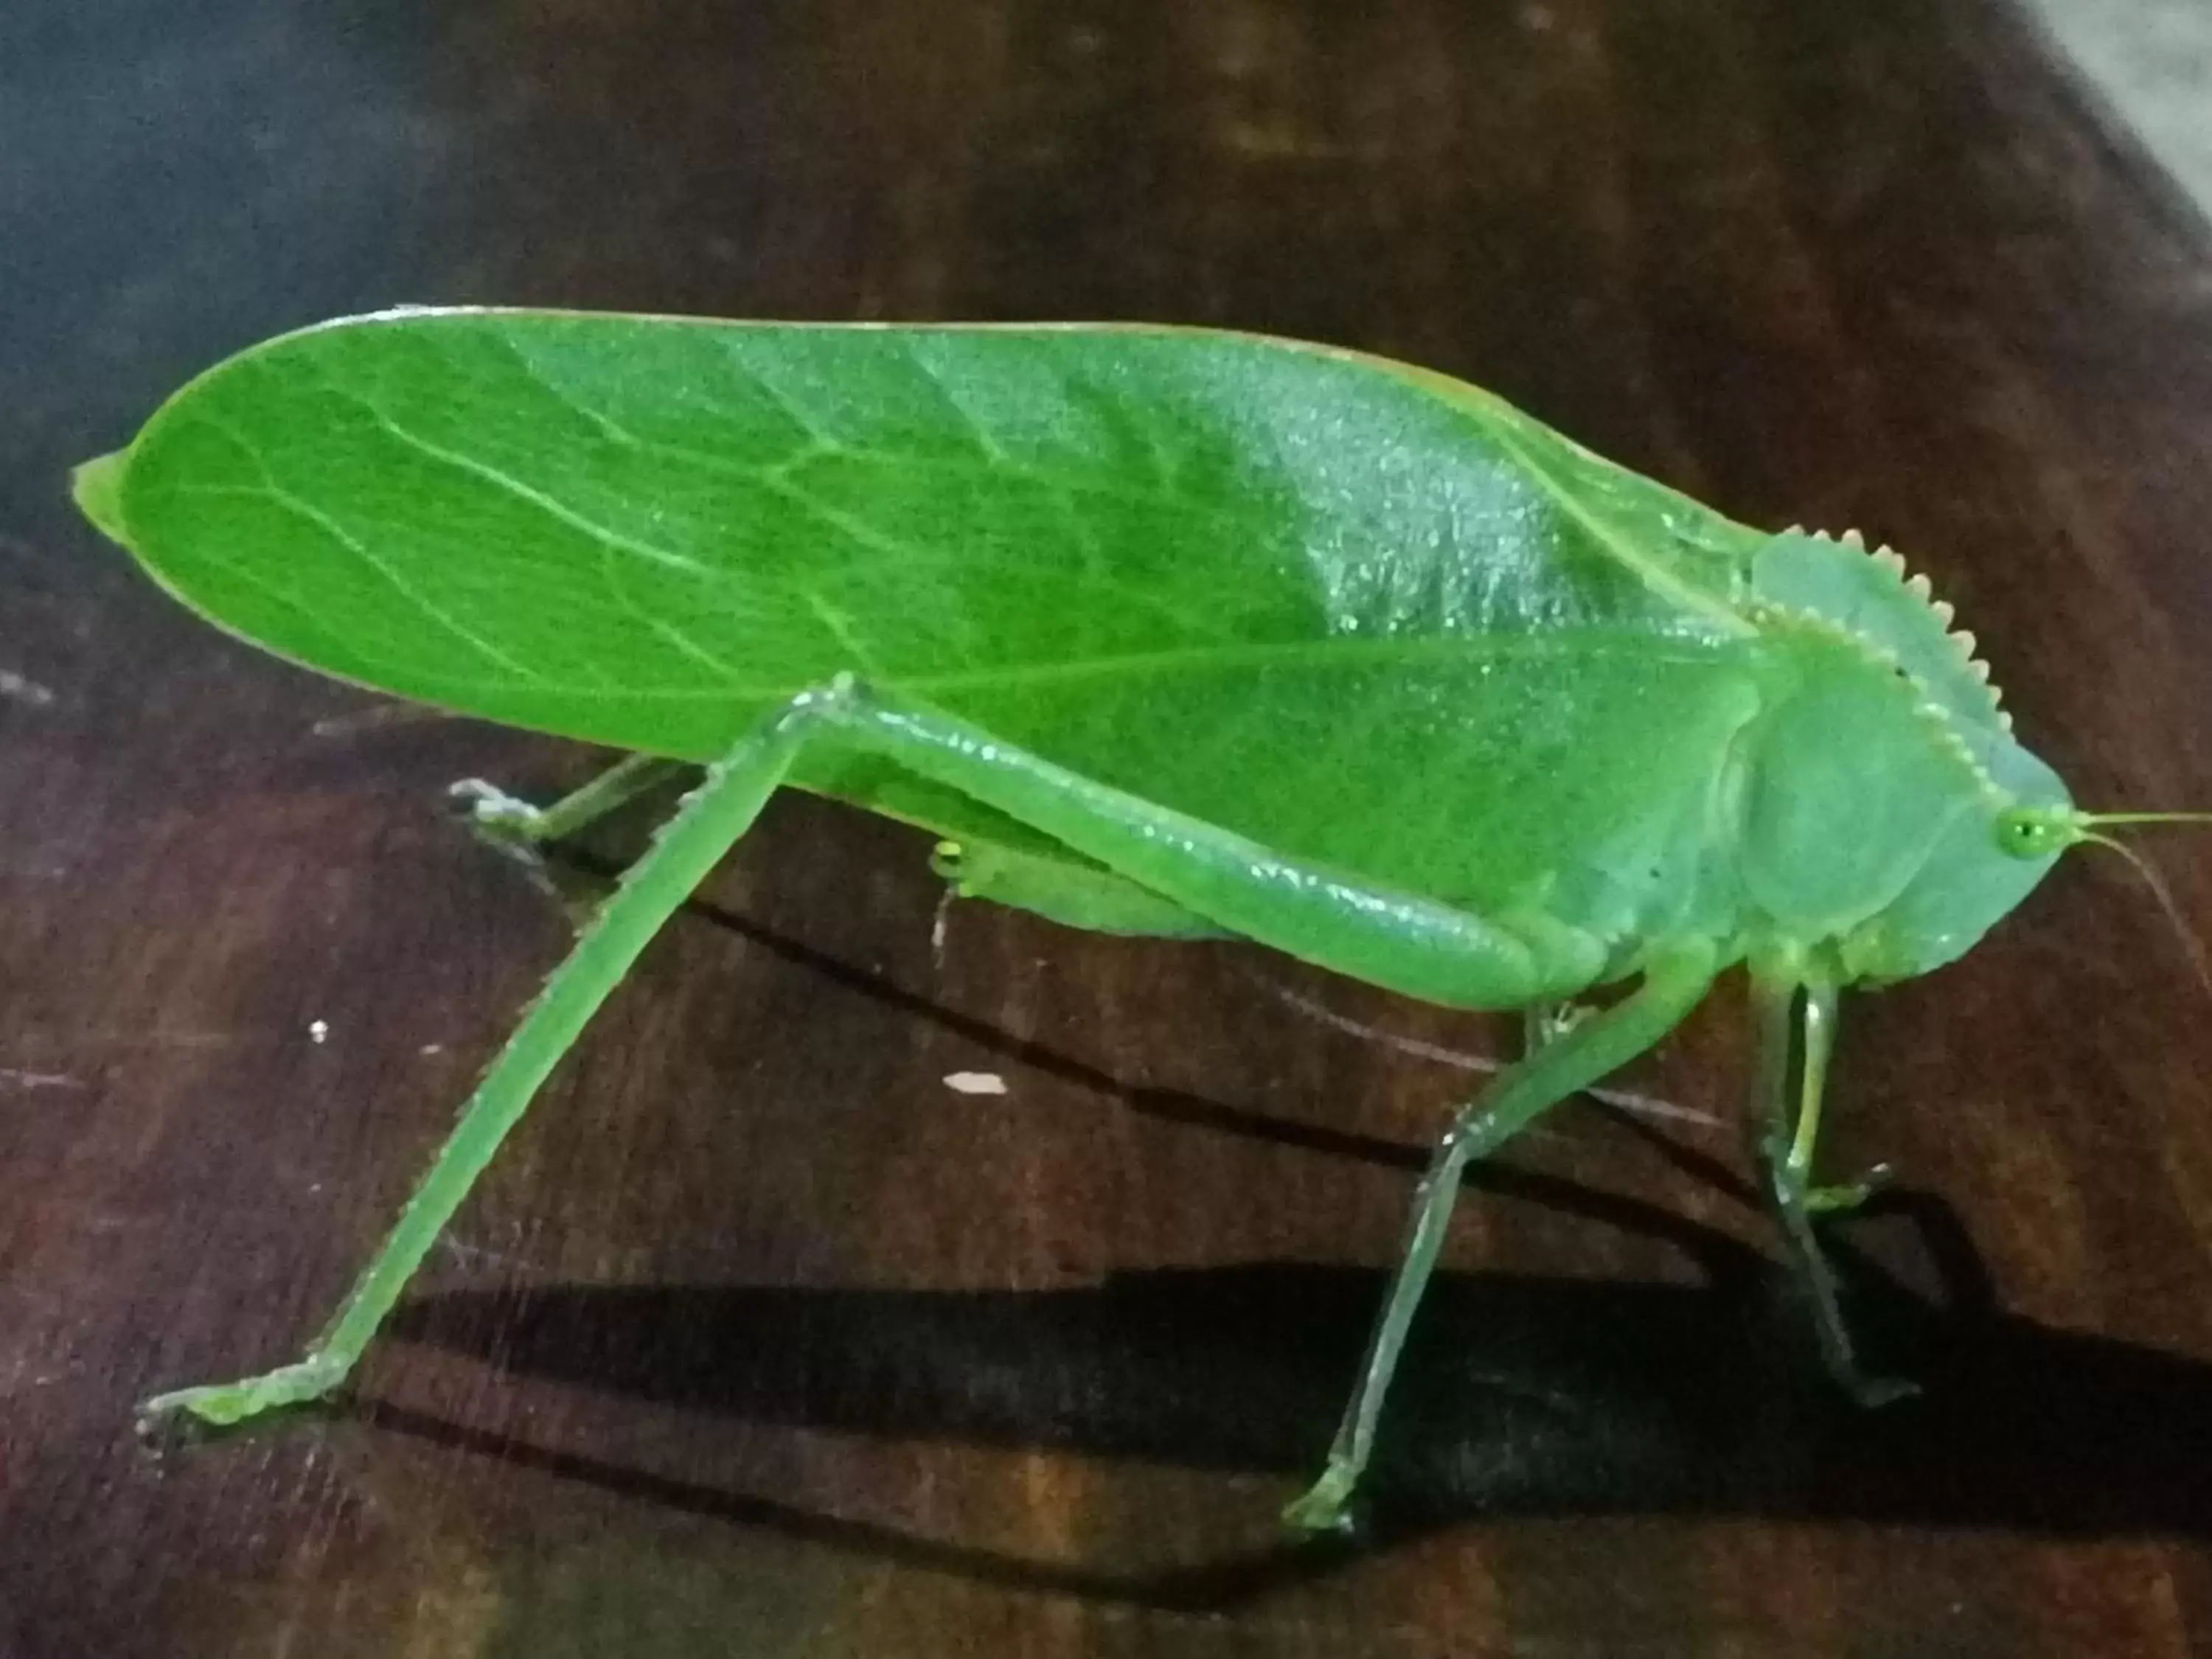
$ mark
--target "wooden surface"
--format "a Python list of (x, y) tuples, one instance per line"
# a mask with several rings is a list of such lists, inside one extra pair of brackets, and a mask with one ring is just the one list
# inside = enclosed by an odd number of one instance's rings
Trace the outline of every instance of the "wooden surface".
[[(1862, 1314), (1926, 1395), (1875, 1419), (1838, 1411), (1813, 1382), (1726, 1125), (1565, 1114), (1467, 1206), (1391, 1420), (1367, 1539), (1292, 1547), (1273, 1521), (1322, 1448), (1397, 1236), (1411, 1169), (1465, 1076), (1303, 1013), (1285, 992), (1398, 1034), (1493, 1053), (1505, 1034), (1234, 949), (1109, 942), (963, 907), (932, 953), (936, 890), (914, 836), (789, 798), (648, 957), (496, 1167), (340, 1417), (154, 1460), (127, 1433), (137, 1395), (294, 1354), (380, 1234), (486, 1054), (563, 944), (553, 910), (439, 818), (438, 787), (467, 772), (542, 791), (586, 775), (593, 757), (518, 733), (416, 718), (261, 659), (183, 617), (66, 508), (65, 465), (118, 441), (184, 375), (282, 326), (398, 301), (496, 301), (758, 316), (1171, 319), (1320, 337), (1451, 369), (1753, 523), (1856, 524), (1908, 550), (1983, 637), (2025, 733), (2095, 805), (2212, 805), (2212, 238), (2002, 12), (1972, 0), (1086, 0), (111, 4), (17, 0), (0, 33), (0, 1654), (18, 1656), (1328, 1655), (2179, 1655), (2212, 1648), (2212, 988), (2118, 860), (2081, 856), (1963, 964), (1849, 1009), (1833, 1155), (1899, 1164), (1904, 1196), (1852, 1229)], [(1729, 1115), (1745, 1073), (1741, 993), (1729, 990), (1633, 1082), (1695, 1112)], [(2212, 847), (2175, 836), (2160, 854), (2191, 927), (2212, 927)], [(1003, 1098), (953, 1093), (960, 1070), (1001, 1073)]]

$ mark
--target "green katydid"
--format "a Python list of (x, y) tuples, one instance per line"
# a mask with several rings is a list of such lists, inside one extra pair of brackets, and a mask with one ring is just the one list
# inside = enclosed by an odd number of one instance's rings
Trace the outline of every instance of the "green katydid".
[[(570, 831), (681, 763), (706, 772), (595, 916), (495, 1061), (386, 1245), (303, 1359), (261, 1376), (156, 1396), (143, 1411), (226, 1425), (338, 1388), (537, 1088), (662, 923), (786, 784), (823, 793), (933, 830), (955, 890), (1094, 929), (1240, 938), (1411, 996), (1463, 1008), (1537, 1010), (1538, 1042), (1452, 1120), (1419, 1188), (1404, 1252), (1324, 1474), (1288, 1515), (1304, 1528), (1338, 1523), (1369, 1457), (1383, 1396), (1468, 1164), (1662, 1039), (1728, 967), (1747, 967), (1762, 1048), (1753, 1099), (1766, 1177), (1830, 1371), (1865, 1401), (1895, 1392), (1858, 1368), (1810, 1218), (1860, 1190), (1813, 1183), (1814, 1143), (1839, 988), (1923, 974), (1966, 951), (2098, 823), (2014, 737), (1971, 641), (1895, 556), (1819, 535), (1755, 532), (1589, 453), (1490, 394), (1435, 373), (1337, 349), (1216, 331), (1133, 327), (799, 325), (523, 312), (405, 310), (285, 335), (212, 368), (170, 398), (127, 448), (78, 470), (82, 508), (186, 605), (256, 644), (330, 674), (455, 710), (630, 750), (614, 774), (543, 813), (477, 783), (459, 786), (483, 832), (522, 849)], [(1632, 987), (1595, 1012), (1547, 1023), (1540, 1011), (1615, 984)]]

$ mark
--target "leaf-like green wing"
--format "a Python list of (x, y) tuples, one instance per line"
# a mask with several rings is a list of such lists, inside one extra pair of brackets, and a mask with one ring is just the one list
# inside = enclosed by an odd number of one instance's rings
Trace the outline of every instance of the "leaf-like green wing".
[[(1579, 813), (1606, 855), (1641, 859), (1697, 790), (1742, 708), (1739, 664), (1717, 671), (1752, 632), (1735, 611), (1760, 537), (1594, 457), (1485, 393), (1425, 372), (1317, 347), (1198, 331), (1078, 327), (927, 328), (787, 325), (527, 313), (398, 313), (286, 336), (215, 368), (166, 404), (128, 450), (83, 475), (87, 508), (178, 596), (230, 630), (317, 669), (477, 714), (635, 750), (707, 758), (780, 699), (845, 670), (908, 689), (1071, 764), (1285, 847), (1450, 897), (1529, 900), (1559, 846), (1471, 821), (1470, 806), (1515, 791), (1516, 812)], [(811, 757), (802, 781), (953, 834), (1024, 848), (1024, 832), (884, 769)]]

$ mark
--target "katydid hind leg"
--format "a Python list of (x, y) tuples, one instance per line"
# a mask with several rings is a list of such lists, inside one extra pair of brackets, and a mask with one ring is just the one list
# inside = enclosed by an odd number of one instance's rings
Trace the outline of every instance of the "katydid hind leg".
[(649, 850), (627, 871), (494, 1061), (382, 1249), (359, 1279), (332, 1320), (300, 1361), (236, 1382), (191, 1388), (155, 1396), (138, 1408), (142, 1429), (185, 1417), (211, 1426), (230, 1426), (279, 1407), (308, 1404), (341, 1386), (436, 1239), (551, 1071), (658, 930), (752, 822), (787, 769), (800, 736), (780, 716), (733, 748), (662, 828)]
[[(1607, 945), (1581, 929), (1532, 915), (1511, 925), (1414, 895), (1357, 884), (1340, 872), (1308, 865), (1234, 833), (1067, 769), (911, 698), (840, 674), (828, 685), (798, 695), (787, 707), (780, 730), (824, 736), (878, 756), (915, 776), (975, 800), (1069, 848), (1112, 877), (1116, 909), (1140, 902), (1146, 915), (1127, 931), (1192, 935), (1232, 933), (1407, 994), (1468, 1007), (1507, 1007), (1583, 989), (1606, 965)], [(1066, 908), (1075, 890), (1056, 877), (1049, 903)], [(1099, 889), (1079, 895), (1082, 908), (1097, 904)], [(1069, 917), (1079, 926), (1097, 926), (1103, 916)]]
[(1838, 1277), (1814, 1229), (1815, 1214), (1849, 1207), (1871, 1191), (1869, 1182), (1824, 1189), (1811, 1182), (1822, 1103), (1835, 1036), (1838, 1000), (1834, 985), (1824, 981), (1800, 982), (1754, 975), (1753, 994), (1759, 1048), (1752, 1106), (1757, 1157), (1793, 1268), (1806, 1295), (1822, 1363), (1832, 1381), (1858, 1404), (1872, 1408), (1917, 1393), (1911, 1383), (1871, 1374), (1861, 1363), (1841, 1304)]
[(1570, 994), (1593, 982), (1606, 966), (1609, 947), (1588, 932), (1536, 914), (1517, 916), (1511, 923), (1413, 894), (1363, 884), (1343, 872), (1304, 862), (1238, 834), (1073, 771), (909, 698), (841, 677), (809, 708), (842, 737), (933, 782), (952, 788), (1064, 845), (1128, 883), (1213, 927), (1399, 993), (1470, 1009), (1517, 1007), (1539, 998)]
[(1347, 1505), (1371, 1457), (1382, 1407), (1416, 1310), (1439, 1255), (1462, 1174), (1471, 1162), (1489, 1155), (1557, 1103), (1588, 1087), (1657, 1043), (1701, 1000), (1718, 967), (1718, 951), (1705, 941), (1691, 941), (1655, 960), (1636, 993), (1619, 1003), (1574, 1022), (1505, 1072), (1457, 1115), (1440, 1141), (1416, 1190), (1405, 1244), (1323, 1472), (1314, 1486), (1284, 1513), (1286, 1523), (1304, 1532), (1339, 1529), (1346, 1526)]

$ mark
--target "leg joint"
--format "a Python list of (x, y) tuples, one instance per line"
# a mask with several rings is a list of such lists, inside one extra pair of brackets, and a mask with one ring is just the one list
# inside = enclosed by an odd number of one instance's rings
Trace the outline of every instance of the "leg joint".
[(791, 697), (774, 720), (774, 730), (780, 735), (794, 735), (818, 724), (836, 724), (875, 701), (871, 688), (848, 672), (839, 672), (824, 684), (804, 690)]

